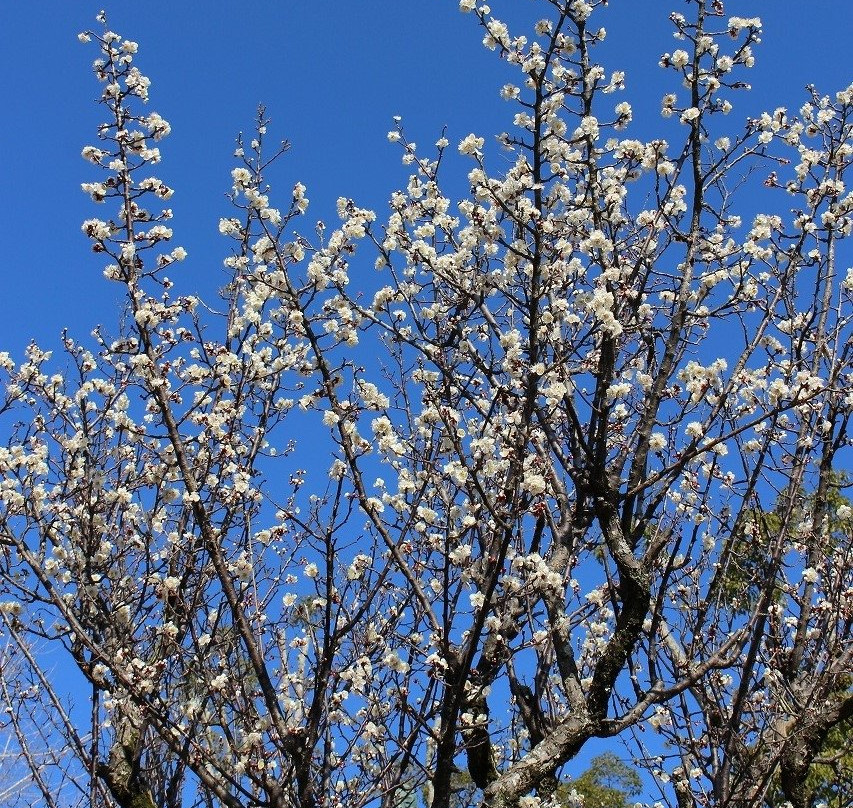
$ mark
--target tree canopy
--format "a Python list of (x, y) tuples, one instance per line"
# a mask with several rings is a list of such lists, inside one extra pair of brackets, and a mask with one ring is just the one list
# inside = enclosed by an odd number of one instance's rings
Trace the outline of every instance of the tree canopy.
[[(419, 149), (398, 120), (388, 135), (411, 173), (382, 214), (341, 196), (335, 223), (309, 222), (309, 190), (294, 177), (280, 193), (273, 184), (289, 166), (262, 108), (251, 136), (239, 137), (230, 176), (232, 213), (219, 222), (227, 281), (215, 301), (193, 294), (178, 271), (186, 256), (167, 204), (174, 189), (154, 173), (171, 126), (152, 106), (137, 43), (101, 25), (79, 37), (100, 53), (94, 67), (105, 121), (83, 151), (89, 173), (83, 186), (99, 213), (81, 224), (106, 280), (122, 293), (122, 310), (83, 341), (65, 332), (58, 354), (32, 343), (21, 361), (0, 353), (4, 445), (0, 450), (0, 629), (16, 663), (0, 670), (6, 729), (31, 777), (21, 802), (106, 808), (541, 808), (569, 804), (617, 808), (640, 793), (678, 808), (754, 808), (784, 802), (803, 808), (850, 793), (845, 737), (853, 714), (853, 549), (848, 489), (853, 403), (853, 269), (847, 269), (853, 195), (844, 185), (853, 152), (853, 85), (828, 95), (811, 86), (798, 111), (777, 108), (740, 123), (735, 112), (761, 37), (761, 19), (726, 15), (722, 0), (689, 0), (670, 16), (678, 46), (659, 59), (672, 84), (661, 105), (663, 136), (634, 139), (624, 73), (597, 63), (599, 0), (539, 0), (525, 30), (514, 30), (485, 4), (462, 0), (460, 8), (517, 78), (502, 88), (510, 125), (493, 140), (478, 132)], [(631, 749), (634, 770), (607, 754), (579, 776), (577, 754), (607, 739)], [(84, 683), (85, 704), (69, 703), (70, 670)], [(458, 199), (445, 190), (460, 170), (470, 192)]]

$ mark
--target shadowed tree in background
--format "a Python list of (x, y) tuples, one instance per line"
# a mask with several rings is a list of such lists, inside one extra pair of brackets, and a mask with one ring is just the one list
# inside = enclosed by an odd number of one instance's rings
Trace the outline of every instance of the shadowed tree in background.
[[(692, 762), (701, 764), (713, 787), (708, 792), (729, 802), (744, 792), (751, 805), (762, 792), (768, 808), (781, 804), (847, 806), (853, 798), (850, 738), (853, 697), (850, 673), (850, 612), (843, 610), (840, 624), (825, 591), (805, 590), (789, 600), (798, 578), (814, 586), (819, 576), (833, 576), (850, 564), (853, 509), (842, 491), (851, 487), (846, 475), (831, 471), (832, 451), (825, 453), (817, 490), (809, 494), (791, 490), (766, 512), (758, 509), (744, 516), (742, 529), (732, 529), (719, 566), (715, 606), (731, 620), (752, 612), (761, 598), (766, 598), (767, 624), (753, 637), (739, 663), (690, 688), (689, 692), (661, 710), (655, 728), (666, 740), (666, 754), (647, 758), (658, 765), (667, 758), (683, 788)], [(765, 549), (775, 544), (781, 530), (792, 529), (795, 535), (813, 531), (820, 524), (819, 542), (809, 536), (807, 567), (787, 571), (784, 565), (775, 565)], [(669, 647), (676, 660), (683, 654), (673, 642)], [(708, 745), (711, 752), (703, 757), (696, 744)]]
[(578, 796), (582, 797), (584, 808), (629, 808), (642, 790), (642, 780), (634, 767), (628, 765), (612, 753), (607, 752), (595, 757), (586, 771), (570, 783), (561, 785), (557, 791), (557, 805), (578, 805)]
[[(170, 124), (146, 106), (150, 82), (136, 67), (137, 44), (107, 29), (81, 36), (101, 48), (95, 71), (104, 88), (98, 142), (82, 151), (96, 177), (82, 187), (105, 212), (82, 223), (108, 279), (126, 292), (124, 310), (85, 345), (65, 334), (62, 359), (33, 344), (21, 363), (3, 354), (5, 449), (0, 450), (0, 582), (5, 630), (48, 712), (56, 756), (32, 769), (46, 805), (66, 775), (68, 804), (129, 808), (399, 806), (527, 808), (565, 803), (572, 759), (592, 741), (661, 729), (665, 738), (645, 745), (662, 798), (672, 805), (759, 808), (777, 787), (795, 808), (809, 806), (810, 778), (850, 716), (852, 552), (849, 505), (839, 502), (837, 470), (850, 463), (852, 271), (842, 267), (853, 199), (843, 183), (850, 164), (853, 87), (825, 97), (813, 89), (795, 114), (778, 108), (740, 126), (730, 111), (754, 61), (761, 20), (725, 16), (721, 0), (690, 0), (671, 16), (680, 46), (659, 60), (673, 82), (662, 104), (664, 138), (632, 139), (623, 76), (596, 63), (598, 2), (542, 0), (528, 30), (512, 31), (485, 6), (462, 0), (489, 48), (516, 70), (517, 81), (502, 88), (513, 127), (498, 136), (499, 155), (479, 132), (421, 152), (398, 121), (391, 133), (412, 173), (384, 218), (342, 197), (335, 225), (306, 226), (307, 190), (300, 182), (279, 201), (268, 183), (286, 146), (268, 147), (268, 121), (261, 111), (254, 136), (238, 143), (229, 215), (218, 228), (230, 242), (222, 300), (205, 302), (177, 288), (170, 276), (187, 254), (172, 243), (170, 187), (153, 173)], [(51, 661), (60, 658), (85, 681), (85, 707), (61, 711), (68, 680)], [(446, 196), (444, 175), (464, 166), (471, 192), (461, 200)]]

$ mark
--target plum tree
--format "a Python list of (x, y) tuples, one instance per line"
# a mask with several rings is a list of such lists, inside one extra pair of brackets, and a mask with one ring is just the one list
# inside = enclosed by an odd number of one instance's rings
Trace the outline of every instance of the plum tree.
[[(495, 158), (480, 133), (418, 151), (399, 121), (391, 133), (412, 173), (384, 217), (348, 198), (337, 200), (338, 224), (301, 227), (309, 197), (299, 181), (277, 202), (269, 181), (286, 146), (269, 146), (268, 120), (261, 110), (254, 136), (239, 143), (231, 176), (233, 212), (218, 227), (230, 244), (223, 301), (205, 303), (169, 277), (187, 252), (173, 245), (169, 184), (152, 173), (171, 125), (146, 107), (150, 83), (137, 67), (138, 45), (107, 28), (81, 35), (101, 50), (95, 68), (107, 121), (83, 153), (97, 177), (82, 187), (107, 212), (82, 224), (107, 278), (124, 292), (124, 310), (88, 344), (64, 336), (64, 366), (34, 343), (21, 363), (1, 355), (8, 443), (0, 452), (0, 613), (4, 633), (18, 650), (60, 755), (32, 769), (44, 805), (63, 799), (123, 808), (459, 805), (529, 808), (560, 802), (567, 764), (592, 741), (638, 734), (664, 799), (675, 805), (760, 808), (776, 780), (794, 808), (808, 805), (810, 773), (850, 714), (852, 548), (832, 525), (849, 525), (850, 506), (839, 502), (837, 480), (850, 448), (853, 271), (838, 266), (851, 226), (850, 164), (853, 86), (826, 97), (814, 89), (796, 115), (779, 108), (738, 126), (728, 114), (761, 33), (759, 18), (725, 17), (720, 0), (691, 0), (671, 17), (680, 46), (660, 60), (675, 82), (662, 103), (668, 140), (626, 138), (632, 117), (621, 72), (606, 72), (594, 56), (606, 33), (593, 23), (600, 1), (548, 0), (528, 32), (515, 33), (484, 4), (461, 0), (491, 48), (517, 72), (501, 93), (516, 111)], [(89, 704), (71, 711), (44, 649), (53, 649), (85, 679)], [(464, 159), (471, 193), (458, 201), (443, 192), (445, 172)], [(363, 262), (376, 267), (378, 282), (354, 282), (350, 268)]]

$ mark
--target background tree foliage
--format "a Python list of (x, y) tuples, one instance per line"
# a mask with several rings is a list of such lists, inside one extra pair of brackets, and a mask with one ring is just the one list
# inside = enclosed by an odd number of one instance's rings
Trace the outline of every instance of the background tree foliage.
[[(853, 722), (849, 718), (830, 729), (818, 749), (805, 781), (805, 789), (807, 796), (807, 804), (815, 807), (824, 805), (828, 808), (842, 808), (853, 803), (853, 749), (850, 742), (853, 737)], [(768, 808), (774, 808), (787, 800), (779, 777), (774, 777), (765, 799)], [(838, 691), (832, 695), (832, 702), (842, 703), (851, 696), (850, 689)]]
[(642, 790), (642, 781), (635, 768), (625, 764), (619, 757), (612, 753), (606, 752), (593, 758), (590, 767), (576, 779), (567, 784), (560, 786), (557, 791), (558, 803), (570, 806), (577, 804), (577, 796), (581, 796), (583, 808), (629, 808)]

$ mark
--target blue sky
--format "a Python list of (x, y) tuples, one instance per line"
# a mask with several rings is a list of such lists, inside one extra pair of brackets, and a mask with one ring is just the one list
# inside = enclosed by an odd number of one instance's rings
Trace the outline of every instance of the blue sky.
[[(153, 80), (150, 105), (173, 124), (158, 174), (177, 190), (172, 203), (176, 241), (190, 252), (176, 279), (182, 292), (209, 292), (225, 281), (219, 266), (228, 246), (215, 228), (224, 213), (235, 133), (251, 128), (258, 102), (266, 103), (272, 122), (271, 137), (290, 139), (293, 148), (272, 178), (283, 198), (297, 179), (307, 184), (311, 204), (306, 230), (318, 218), (333, 218), (334, 200), (344, 194), (382, 213), (391, 191), (406, 182), (399, 150), (385, 140), (393, 115), (403, 115), (409, 137), (424, 145), (438, 138), (445, 124), (452, 143), (473, 131), (488, 137), (508, 127), (513, 111), (496, 93), (510, 74), (494, 54), (484, 49), (473, 16), (459, 14), (456, 0), (347, 0), (203, 2), (152, 0), (144, 4), (114, 2), (107, 9), (111, 28), (140, 43), (139, 66)], [(89, 252), (79, 223), (98, 212), (78, 186), (97, 177), (79, 156), (81, 147), (91, 141), (101, 113), (93, 102), (100, 90), (88, 68), (97, 51), (77, 42), (76, 33), (95, 24), (98, 5), (64, 0), (42, 0), (35, 6), (19, 2), (5, 3), (0, 41), (0, 94), (5, 122), (0, 131), (4, 167), (0, 206), (4, 248), (0, 313), (0, 347), (17, 355), (34, 336), (47, 347), (57, 344), (62, 326), (82, 337), (97, 323), (113, 323), (116, 289), (101, 279), (101, 260)], [(853, 12), (843, 0), (726, 0), (726, 14), (762, 15), (766, 30), (753, 77), (754, 92), (737, 103), (730, 123), (768, 107), (801, 105), (808, 81), (831, 93), (853, 79), (848, 47), (853, 27)], [(656, 66), (661, 52), (675, 48), (667, 12), (684, 4), (675, 0), (614, 0), (599, 16), (609, 35), (601, 54), (607, 68), (628, 70), (626, 99), (634, 105), (635, 124), (627, 136), (660, 136), (659, 100), (672, 79)], [(533, 0), (494, 0), (491, 7), (506, 20), (533, 21), (538, 11)], [(467, 166), (458, 173), (459, 193), (464, 191)]]

